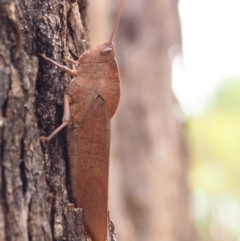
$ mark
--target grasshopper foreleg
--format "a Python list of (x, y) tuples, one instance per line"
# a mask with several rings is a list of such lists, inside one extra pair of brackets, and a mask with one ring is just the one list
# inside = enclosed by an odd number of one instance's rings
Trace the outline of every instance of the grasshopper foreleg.
[(47, 61), (56, 66), (65, 72), (69, 74), (74, 77), (78, 76), (77, 75), (77, 71), (71, 69), (66, 66), (62, 65), (47, 57), (45, 55), (39, 54), (39, 55)]

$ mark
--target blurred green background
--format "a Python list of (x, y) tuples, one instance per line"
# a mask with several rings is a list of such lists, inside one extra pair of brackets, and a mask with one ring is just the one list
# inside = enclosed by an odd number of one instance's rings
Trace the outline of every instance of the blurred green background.
[(200, 240), (221, 240), (225, 241), (230, 240), (240, 240), (240, 192), (239, 188), (240, 178), (240, 164), (239, 160), (240, 154), (240, 150), (239, 146), (240, 140), (240, 130), (239, 126), (240, 120), (240, 78), (226, 78), (214, 94), (203, 112), (197, 115), (187, 118), (186, 125), (186, 134), (188, 142), (190, 159), (189, 182), (192, 193), (191, 198), (193, 218), (195, 223)]
[(173, 71), (173, 88), (179, 100), (185, 115), (185, 131), (189, 155), (189, 167), (188, 176), (189, 180), (191, 212), (196, 234), (198, 241), (240, 241), (240, 161), (240, 79), (239, 56), (240, 52), (239, 43), (240, 39), (239, 24), (240, 20), (238, 12), (240, 7), (240, 2), (236, 0), (192, 0), (179, 0), (179, 9), (182, 28), (183, 50), (183, 56), (175, 60)]

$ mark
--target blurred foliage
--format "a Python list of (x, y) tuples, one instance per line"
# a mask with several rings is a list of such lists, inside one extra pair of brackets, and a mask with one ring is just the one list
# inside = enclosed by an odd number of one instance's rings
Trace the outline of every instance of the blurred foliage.
[(189, 181), (193, 194), (193, 212), (197, 227), (201, 236), (201, 240), (240, 240), (240, 234), (238, 230), (240, 229), (240, 190), (239, 186), (240, 180), (240, 78), (231, 78), (226, 80), (218, 90), (205, 111), (199, 116), (190, 117), (187, 122), (187, 136), (190, 153), (190, 168)]

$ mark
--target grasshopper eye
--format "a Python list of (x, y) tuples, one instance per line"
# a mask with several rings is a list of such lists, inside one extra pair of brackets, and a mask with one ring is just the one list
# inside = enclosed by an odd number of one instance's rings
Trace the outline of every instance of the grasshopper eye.
[(108, 47), (104, 49), (99, 52), (101, 54), (99, 55), (105, 56), (109, 55), (112, 51), (112, 48), (110, 47)]

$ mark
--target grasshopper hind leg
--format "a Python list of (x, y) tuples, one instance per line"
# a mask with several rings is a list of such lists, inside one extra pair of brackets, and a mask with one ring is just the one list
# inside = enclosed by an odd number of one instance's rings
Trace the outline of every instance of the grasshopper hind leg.
[(64, 113), (62, 121), (63, 121), (61, 125), (57, 128), (47, 137), (40, 137), (41, 141), (45, 142), (49, 142), (56, 134), (68, 125), (70, 118), (70, 109), (69, 102), (69, 98), (65, 93), (64, 98)]

